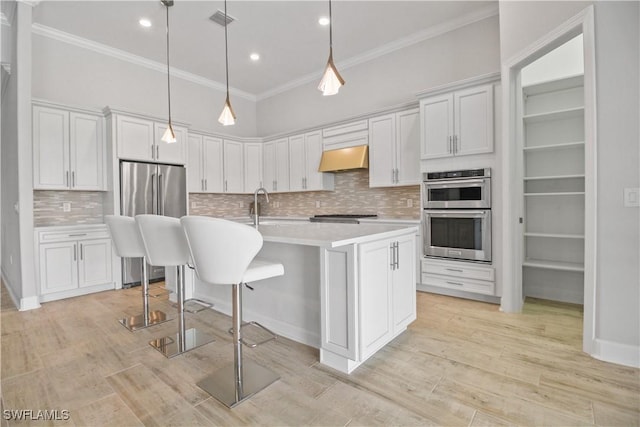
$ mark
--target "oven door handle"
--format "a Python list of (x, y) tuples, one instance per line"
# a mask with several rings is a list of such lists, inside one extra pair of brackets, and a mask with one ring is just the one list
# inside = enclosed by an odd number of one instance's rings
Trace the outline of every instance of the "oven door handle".
[(464, 187), (469, 186), (475, 186), (487, 183), (486, 182), (486, 177), (481, 179), (458, 180), (442, 181), (436, 182), (424, 181), (425, 185), (429, 188), (448, 188), (450, 185), (455, 187), (460, 186)]
[(459, 210), (455, 209), (445, 210), (438, 210), (424, 209), (424, 214), (427, 215), (442, 217), (476, 217), (485, 216), (488, 210)]

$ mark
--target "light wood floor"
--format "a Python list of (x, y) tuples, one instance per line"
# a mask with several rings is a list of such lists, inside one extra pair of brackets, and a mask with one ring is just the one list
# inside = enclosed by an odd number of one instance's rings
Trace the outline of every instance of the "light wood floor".
[[(232, 359), (228, 317), (209, 311), (189, 316), (188, 322), (214, 333), (218, 341), (168, 361), (146, 343), (152, 338), (174, 332), (175, 322), (130, 334), (115, 319), (138, 312), (140, 289), (113, 291), (44, 304), (41, 309), (25, 312), (15, 311), (3, 287), (1, 310), (1, 385), (3, 409), (69, 409), (72, 419), (56, 424), (86, 426), (110, 426), (313, 425), (337, 426), (382, 425), (434, 425), (457, 426), (521, 425), (567, 426), (571, 425), (640, 426), (640, 371), (595, 360), (581, 352), (581, 307), (529, 299), (522, 314), (503, 314), (493, 305), (418, 292), (418, 320), (404, 333), (348, 377), (318, 364), (318, 351), (282, 338), (244, 354), (278, 372), (282, 379), (231, 411), (194, 385), (198, 380)], [(166, 302), (151, 301), (154, 306), (173, 312)], [(48, 425), (42, 421), (34, 421), (32, 425)]]

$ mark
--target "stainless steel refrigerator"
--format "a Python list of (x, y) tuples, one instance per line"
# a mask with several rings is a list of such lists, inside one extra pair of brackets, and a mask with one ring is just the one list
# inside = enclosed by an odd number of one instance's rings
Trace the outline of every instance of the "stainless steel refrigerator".
[[(124, 161), (120, 162), (121, 215), (133, 217), (139, 214), (154, 214), (174, 217), (178, 218), (186, 215), (186, 205), (187, 201), (185, 168), (181, 166)], [(141, 259), (122, 259), (123, 287), (130, 287), (141, 283)], [(150, 282), (164, 279), (164, 267), (148, 267)]]

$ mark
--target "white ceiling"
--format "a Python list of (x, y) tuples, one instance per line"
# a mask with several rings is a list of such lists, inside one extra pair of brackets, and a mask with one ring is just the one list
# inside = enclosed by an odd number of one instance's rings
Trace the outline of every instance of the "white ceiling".
[[(228, 26), (230, 86), (256, 96), (262, 96), (302, 79), (320, 77), (328, 57), (329, 29), (318, 24), (318, 17), (328, 15), (328, 1), (250, 1), (228, 0), (227, 13), (237, 20)], [(373, 51), (399, 45), (454, 22), (466, 22), (477, 16), (485, 16), (489, 10), (497, 11), (497, 1), (352, 1), (334, 0), (332, 4), (333, 20), (334, 59), (339, 66), (367, 55)], [(42, 1), (34, 8), (34, 23), (46, 26), (162, 63), (166, 60), (165, 7), (158, 1)], [(224, 51), (224, 28), (210, 21), (208, 17), (219, 9), (224, 10), (223, 1), (197, 1), (175, 0), (175, 5), (170, 8), (171, 66), (220, 83), (225, 82)], [(142, 17), (149, 18), (153, 24), (151, 28), (142, 28), (137, 21)], [(257, 63), (248, 59), (251, 52), (258, 52), (262, 57)]]

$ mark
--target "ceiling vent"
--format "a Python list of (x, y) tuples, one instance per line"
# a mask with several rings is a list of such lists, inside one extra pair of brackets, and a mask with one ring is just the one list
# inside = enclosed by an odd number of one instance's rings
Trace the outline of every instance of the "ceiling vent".
[(229, 15), (225, 15), (224, 11), (218, 10), (214, 13), (214, 14), (209, 17), (209, 19), (221, 26), (224, 27), (226, 23), (227, 25), (235, 21), (236, 19)]

